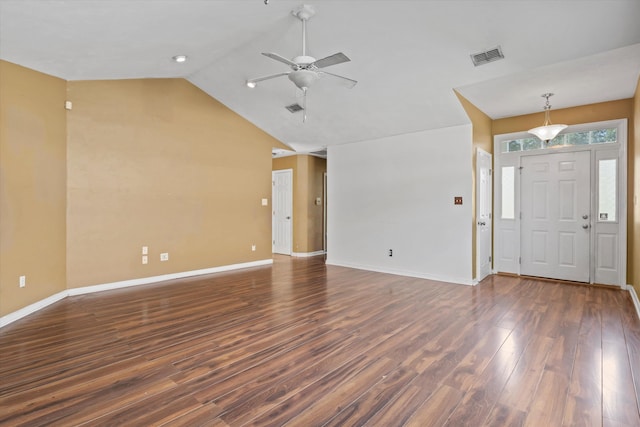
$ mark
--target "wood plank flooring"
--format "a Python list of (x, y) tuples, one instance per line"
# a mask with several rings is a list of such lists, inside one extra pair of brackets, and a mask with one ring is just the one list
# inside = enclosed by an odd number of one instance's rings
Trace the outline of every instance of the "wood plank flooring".
[(463, 286), (324, 265), (323, 258), (293, 259), (278, 256), (270, 266), (86, 295), (70, 297), (0, 330), (0, 425), (5, 426), (342, 426), (640, 426), (640, 324), (627, 291), (493, 275), (475, 287)]

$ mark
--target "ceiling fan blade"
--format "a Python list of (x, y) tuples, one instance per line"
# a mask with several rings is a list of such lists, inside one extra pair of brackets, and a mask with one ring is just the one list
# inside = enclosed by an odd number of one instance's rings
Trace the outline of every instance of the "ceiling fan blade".
[(276, 78), (282, 76), (288, 75), (291, 72), (282, 72), (284, 73), (279, 73), (272, 75), (265, 76), (248, 80), (248, 82), (257, 83), (262, 81), (271, 79)]
[(261, 54), (275, 60), (286, 64), (297, 69), (300, 66), (294, 62), (277, 54), (273, 53), (264, 53), (264, 52)]
[(346, 55), (341, 52), (334, 54), (329, 56), (315, 61), (312, 65), (318, 68), (323, 68), (334, 65), (351, 61)]
[(340, 79), (340, 80), (343, 84), (345, 86), (350, 89), (354, 87), (358, 82), (355, 80), (342, 76), (324, 71), (320, 71), (319, 73), (329, 75), (336, 78)]

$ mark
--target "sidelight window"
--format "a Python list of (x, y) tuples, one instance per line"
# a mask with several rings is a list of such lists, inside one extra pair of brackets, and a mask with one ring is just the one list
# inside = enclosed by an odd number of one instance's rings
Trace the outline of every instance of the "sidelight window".
[(616, 195), (617, 185), (617, 159), (603, 159), (598, 161), (598, 215), (596, 219), (602, 222), (613, 222), (617, 221), (617, 199)]

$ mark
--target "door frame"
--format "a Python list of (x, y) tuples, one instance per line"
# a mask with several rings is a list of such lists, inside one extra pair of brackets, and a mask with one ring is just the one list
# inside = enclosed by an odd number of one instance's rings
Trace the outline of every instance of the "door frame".
[(327, 212), (328, 214), (327, 205), (327, 185), (328, 183), (327, 172), (324, 172), (323, 175), (323, 245), (323, 249), (325, 256), (325, 260), (327, 256)]
[[(627, 203), (628, 174), (627, 151), (628, 139), (627, 130), (627, 119), (621, 119), (581, 124), (569, 126), (564, 133), (578, 132), (617, 127), (617, 142), (613, 143), (557, 147), (541, 150), (522, 151), (505, 153), (501, 153), (501, 144), (506, 141), (531, 137), (527, 132), (518, 132), (494, 136), (494, 224), (493, 231), (494, 253), (494, 271), (520, 275), (520, 230), (521, 226), (519, 218), (520, 200), (520, 169), (522, 156), (543, 154), (545, 152), (569, 152), (587, 150), (592, 150), (591, 161), (591, 211), (595, 217), (597, 210), (597, 198), (594, 194), (597, 184), (596, 162), (601, 152), (617, 150), (618, 169), (617, 208), (619, 213), (617, 224), (617, 244), (616, 279), (609, 283), (626, 289), (627, 249), (627, 222), (628, 218)], [(514, 184), (515, 192), (513, 201), (516, 211), (514, 217), (505, 219), (502, 210), (502, 178), (503, 168), (511, 168), (515, 169)], [(595, 257), (597, 249), (594, 242), (597, 224), (594, 224), (591, 229), (590, 283), (600, 283), (597, 279), (595, 271), (598, 261)]]
[[(493, 242), (492, 230), (493, 212), (493, 202), (492, 198), (493, 180), (492, 166), (493, 156), (487, 151), (477, 148), (476, 155), (476, 196), (475, 200), (476, 236), (476, 278), (474, 283), (478, 283), (493, 272), (492, 254)], [(483, 192), (482, 184), (480, 179), (481, 171), (481, 156), (488, 160), (489, 168), (489, 186), (483, 190), (488, 190), (489, 203), (488, 205), (489, 213), (488, 224), (481, 225), (480, 222)], [(480, 236), (481, 226), (489, 227), (489, 254), (483, 254), (482, 247), (482, 242)], [(483, 255), (489, 256), (489, 271), (485, 274), (481, 271), (482, 259)]]

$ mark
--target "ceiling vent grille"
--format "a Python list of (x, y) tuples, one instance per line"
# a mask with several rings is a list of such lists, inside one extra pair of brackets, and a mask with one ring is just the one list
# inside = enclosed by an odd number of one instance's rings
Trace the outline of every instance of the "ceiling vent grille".
[(499, 60), (504, 59), (504, 55), (503, 54), (500, 46), (489, 50), (469, 55), (471, 58), (474, 65), (475, 66), (483, 65), (491, 62)]
[(303, 110), (303, 107), (296, 103), (284, 107), (292, 113), (295, 113)]

